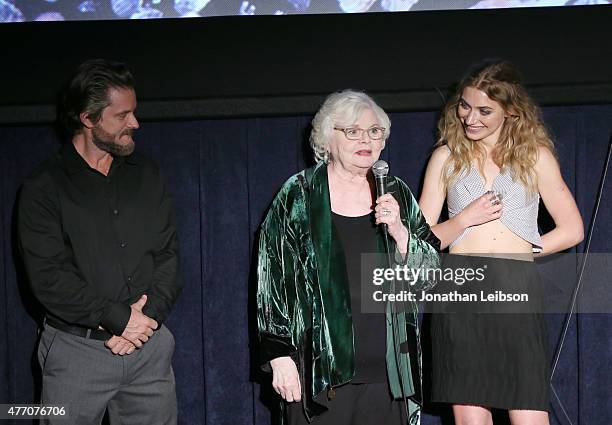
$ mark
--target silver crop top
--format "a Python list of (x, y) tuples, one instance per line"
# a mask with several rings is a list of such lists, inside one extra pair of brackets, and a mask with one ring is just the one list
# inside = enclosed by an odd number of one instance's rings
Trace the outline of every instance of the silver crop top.
[[(534, 251), (540, 251), (542, 244), (537, 225), (538, 210), (540, 197), (538, 193), (528, 195), (524, 186), (519, 182), (513, 181), (511, 169), (503, 170), (495, 177), (491, 189), (502, 195), (503, 211), (499, 220), (511, 231), (523, 239), (529, 242), (535, 247)], [(449, 217), (451, 218), (460, 212), (471, 202), (485, 193), (484, 181), (478, 170), (472, 167), (468, 172), (464, 172), (453, 186), (449, 187), (447, 193), (447, 201)], [(472, 231), (470, 226), (456, 239), (450, 244), (451, 248)]]

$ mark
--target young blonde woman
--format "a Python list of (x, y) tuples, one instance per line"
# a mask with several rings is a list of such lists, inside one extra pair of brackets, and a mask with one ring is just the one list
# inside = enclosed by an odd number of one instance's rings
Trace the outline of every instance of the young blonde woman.
[[(425, 217), (444, 248), (449, 247), (447, 266), (460, 267), (484, 259), (489, 266), (486, 283), (488, 292), (499, 289), (517, 293), (530, 292), (537, 297), (538, 278), (532, 254), (545, 255), (564, 250), (579, 243), (583, 237), (583, 223), (575, 202), (562, 177), (552, 143), (541, 121), (539, 111), (522, 87), (519, 74), (511, 64), (501, 61), (489, 61), (475, 66), (461, 82), (457, 91), (445, 107), (438, 126), (440, 137), (427, 168), (422, 196), (419, 203)], [(491, 408), (507, 409), (512, 425), (547, 425), (549, 400), (549, 360), (546, 328), (543, 316), (537, 312), (508, 314), (479, 314), (472, 311), (453, 314), (433, 314), (432, 319), (432, 401), (452, 404), (456, 425), (492, 425)], [(540, 198), (555, 222), (555, 229), (543, 235), (538, 233), (537, 218)], [(445, 199), (448, 207), (449, 220), (438, 223)]]

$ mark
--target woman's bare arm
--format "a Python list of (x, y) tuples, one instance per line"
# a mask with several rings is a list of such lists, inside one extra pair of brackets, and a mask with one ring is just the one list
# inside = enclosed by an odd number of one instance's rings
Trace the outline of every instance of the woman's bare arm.
[(419, 202), (421, 210), (432, 230), (441, 242), (441, 250), (449, 246), (466, 228), (499, 218), (502, 210), (502, 203), (493, 206), (489, 195), (484, 195), (476, 199), (462, 211), (449, 220), (439, 223), (438, 222), (446, 195), (442, 178), (444, 165), (449, 154), (447, 146), (441, 146), (434, 151), (427, 167), (423, 189)]
[(553, 219), (555, 224), (555, 228), (542, 236), (542, 251), (536, 255), (541, 256), (561, 251), (576, 245), (584, 239), (584, 228), (582, 219), (573, 196), (564, 181), (557, 160), (548, 148), (542, 147), (539, 150), (538, 160), (535, 167), (538, 181), (538, 190), (546, 208)]

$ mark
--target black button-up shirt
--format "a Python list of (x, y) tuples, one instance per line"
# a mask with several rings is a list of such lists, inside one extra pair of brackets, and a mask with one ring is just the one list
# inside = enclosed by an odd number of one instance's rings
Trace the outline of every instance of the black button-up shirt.
[(124, 158), (118, 157), (113, 160), (107, 177), (91, 168), (75, 149), (72, 143), (67, 143), (51, 158), (40, 166), (24, 183), (18, 209), (19, 242), (27, 273), (34, 293), (46, 309), (48, 315), (65, 322), (95, 329), (101, 326), (115, 335), (121, 335), (131, 314), (130, 306), (144, 293), (149, 298), (142, 312), (160, 323), (166, 319), (181, 290), (178, 267), (178, 245), (171, 199), (165, 188), (157, 166), (151, 161), (136, 153)]

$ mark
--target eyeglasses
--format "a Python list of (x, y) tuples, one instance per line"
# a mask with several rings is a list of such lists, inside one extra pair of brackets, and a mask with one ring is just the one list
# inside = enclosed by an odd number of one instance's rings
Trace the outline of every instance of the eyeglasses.
[(367, 132), (368, 136), (371, 140), (381, 140), (384, 136), (386, 128), (381, 127), (377, 126), (373, 126), (365, 130), (357, 127), (345, 127), (347, 128), (334, 127), (335, 130), (342, 131), (348, 140), (361, 140), (364, 132)]

